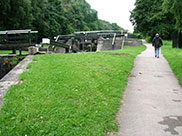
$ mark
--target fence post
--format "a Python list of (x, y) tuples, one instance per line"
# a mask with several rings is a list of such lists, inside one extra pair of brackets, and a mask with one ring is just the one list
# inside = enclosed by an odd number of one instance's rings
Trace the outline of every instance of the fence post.
[(31, 44), (31, 33), (30, 32), (32, 31), (28, 31), (28, 37), (29, 47)]

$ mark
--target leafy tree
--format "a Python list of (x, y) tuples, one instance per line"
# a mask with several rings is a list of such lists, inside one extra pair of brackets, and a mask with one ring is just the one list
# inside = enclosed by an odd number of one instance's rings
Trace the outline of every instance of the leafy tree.
[(175, 29), (172, 34), (173, 46), (173, 47), (182, 48), (182, 1), (180, 0), (164, 0), (163, 4), (163, 8), (165, 12), (170, 12), (174, 17), (175, 21), (174, 25), (175, 23), (174, 29)]
[(1, 20), (0, 18), (0, 28), (1, 30), (5, 30), (7, 27), (8, 29), (7, 24), (8, 20), (7, 16), (10, 11), (10, 0), (1, 0), (0, 3), (0, 12), (1, 10), (0, 16)]
[(5, 29), (24, 29), (31, 28), (32, 19), (31, 8), (31, 1), (29, 0), (17, 0), (19, 1), (11, 0), (1, 0), (0, 3), (0, 8), (1, 12), (0, 16), (2, 20), (0, 22), (2, 28)]
[(48, 22), (46, 18), (46, 12), (49, 5), (48, 6), (48, 1), (46, 0), (31, 0), (31, 7), (33, 19), (32, 24), (32, 29), (35, 30), (39, 31), (39, 40), (43, 37), (47, 36), (48, 35), (48, 31), (50, 28), (48, 24)]
[(107, 30), (113, 29), (118, 30), (123, 29), (114, 23), (112, 24), (106, 21), (98, 19), (98, 15), (96, 10), (92, 9), (90, 5), (84, 0), (16, 0), (0, 0), (0, 8), (1, 12), (0, 17), (1, 18), (0, 23), (0, 30), (23, 29), (30, 29), (39, 31), (38, 35), (39, 41), (44, 37), (52, 38), (56, 35), (60, 35), (73, 33), (75, 31), (83, 31), (98, 30), (109, 29)]
[(111, 24), (112, 30), (125, 30), (123, 29), (115, 23), (113, 23)]
[(154, 1), (148, 0), (136, 0), (135, 6), (136, 6), (133, 11), (132, 11), (130, 16), (130, 20), (133, 24), (135, 28), (135, 32), (139, 32), (143, 34), (145, 36), (150, 36), (151, 38), (157, 33), (158, 33), (165, 39), (169, 39), (172, 31), (173, 31), (174, 21), (173, 15), (168, 12), (164, 12), (163, 10), (162, 3), (163, 5), (163, 0), (152, 0)]
[(169, 11), (173, 14), (176, 21), (175, 28), (180, 31), (182, 30), (182, 1), (180, 0), (164, 0), (163, 7), (165, 12)]

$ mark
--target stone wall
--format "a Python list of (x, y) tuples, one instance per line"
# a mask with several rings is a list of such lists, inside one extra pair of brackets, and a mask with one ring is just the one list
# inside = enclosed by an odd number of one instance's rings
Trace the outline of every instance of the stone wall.
[(117, 50), (122, 49), (122, 44), (123, 40), (119, 39), (121, 40), (116, 40), (115, 42), (114, 49)]
[(121, 49), (122, 44), (122, 40), (121, 39), (119, 40), (115, 40), (115, 44), (116, 45), (112, 46), (112, 40), (110, 39), (99, 38), (98, 41), (97, 47), (97, 51), (112, 50), (116, 50)]
[(98, 39), (97, 50), (98, 51), (111, 50), (112, 50), (112, 41), (110, 40), (105, 39), (101, 37), (101, 38)]
[(54, 50), (55, 53), (66, 53), (66, 49), (61, 47), (55, 47)]
[[(112, 50), (117, 50), (122, 49), (122, 45), (123, 39), (117, 39), (115, 40), (115, 44), (116, 45), (112, 46), (112, 39), (108, 39), (100, 38), (99, 37), (97, 47), (97, 51)], [(136, 46), (144, 44), (142, 42), (142, 40), (134, 39), (133, 39), (125, 39), (124, 44), (124, 46)]]
[(131, 46), (138, 46), (143, 44), (141, 39), (126, 39), (124, 45)]

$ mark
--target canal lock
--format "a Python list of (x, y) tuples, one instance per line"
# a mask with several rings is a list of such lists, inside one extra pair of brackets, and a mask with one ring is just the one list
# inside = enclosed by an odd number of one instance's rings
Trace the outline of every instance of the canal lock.
[(26, 57), (24, 56), (17, 56), (13, 57), (5, 56), (4, 57), (0, 57), (0, 79), (1, 79), (11, 70), (22, 60)]

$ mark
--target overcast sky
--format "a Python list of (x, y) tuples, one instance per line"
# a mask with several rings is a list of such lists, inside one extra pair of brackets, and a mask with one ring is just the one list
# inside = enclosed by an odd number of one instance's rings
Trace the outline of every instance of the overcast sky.
[(86, 0), (91, 6), (94, 9), (98, 11), (98, 16), (99, 18), (110, 22), (111, 23), (117, 23), (117, 24), (125, 29), (127, 29), (131, 32), (133, 32), (133, 27), (130, 21), (129, 20), (130, 12), (134, 7), (135, 0)]

